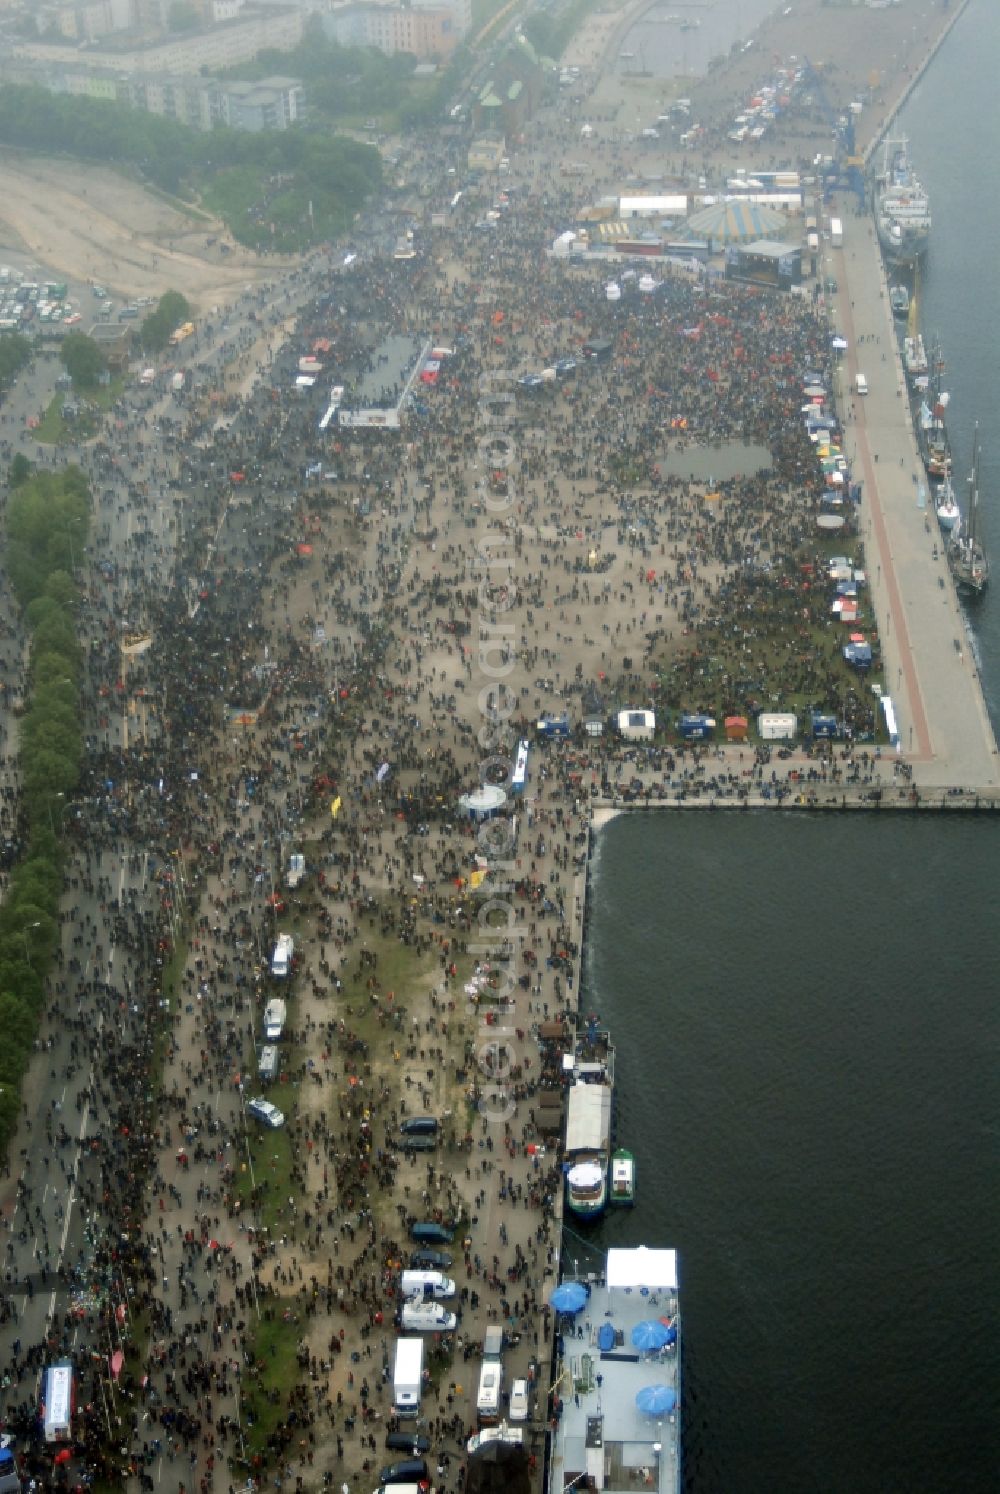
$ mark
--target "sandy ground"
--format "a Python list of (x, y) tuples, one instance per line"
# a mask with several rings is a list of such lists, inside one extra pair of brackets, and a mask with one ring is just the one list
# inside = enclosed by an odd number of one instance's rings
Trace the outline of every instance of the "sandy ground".
[[(274, 267), (236, 245), (223, 255), (219, 243), (229, 241), (219, 222), (192, 218), (109, 168), (8, 152), (0, 155), (0, 248), (32, 255), (47, 269), (73, 281), (98, 281), (123, 298), (161, 295), (166, 288), (177, 289), (202, 308), (232, 300), (248, 282), (272, 275)], [(210, 237), (219, 241), (211, 247), (206, 243)]]

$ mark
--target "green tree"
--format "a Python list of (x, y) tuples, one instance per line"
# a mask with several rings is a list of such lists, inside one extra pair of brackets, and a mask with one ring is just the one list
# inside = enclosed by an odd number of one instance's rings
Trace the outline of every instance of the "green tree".
[(156, 308), (141, 324), (140, 335), (144, 347), (153, 352), (162, 350), (168, 344), (170, 335), (180, 325), (191, 318), (191, 308), (186, 298), (178, 292), (172, 290), (165, 293), (160, 299)]
[(63, 339), (60, 356), (65, 367), (73, 381), (75, 387), (82, 389), (93, 388), (106, 368), (106, 360), (101, 350), (95, 341), (85, 333), (72, 332)]
[(34, 470), (33, 465), (23, 453), (17, 452), (14, 456), (8, 472), (8, 485), (13, 489), (21, 486), (29, 480)]

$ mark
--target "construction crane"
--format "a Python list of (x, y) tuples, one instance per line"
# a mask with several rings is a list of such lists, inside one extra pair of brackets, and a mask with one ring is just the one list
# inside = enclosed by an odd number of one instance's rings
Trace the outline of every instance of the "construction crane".
[(838, 187), (845, 187), (857, 195), (860, 208), (865, 205), (864, 158), (857, 154), (856, 145), (854, 111), (850, 108), (839, 114), (831, 106), (820, 69), (803, 57), (805, 80), (832, 134), (835, 152), (831, 163), (818, 166), (825, 197)]

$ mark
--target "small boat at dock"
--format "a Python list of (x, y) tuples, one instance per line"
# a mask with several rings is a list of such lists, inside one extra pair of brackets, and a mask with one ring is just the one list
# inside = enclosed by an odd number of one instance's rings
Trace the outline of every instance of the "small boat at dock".
[(908, 316), (910, 307), (910, 297), (908, 289), (900, 284), (890, 287), (890, 305), (894, 316), (902, 319)]
[(635, 1187), (636, 1183), (635, 1160), (633, 1154), (625, 1148), (619, 1148), (614, 1153), (611, 1160), (611, 1171), (610, 1202), (611, 1206), (632, 1207), (635, 1202)]

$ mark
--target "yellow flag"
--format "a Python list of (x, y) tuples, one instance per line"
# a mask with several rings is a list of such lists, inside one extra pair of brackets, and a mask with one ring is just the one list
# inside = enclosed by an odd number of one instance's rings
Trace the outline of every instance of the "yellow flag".
[(332, 818), (336, 819), (342, 807), (342, 800), (340, 796), (337, 796), (331, 803), (330, 810)]

